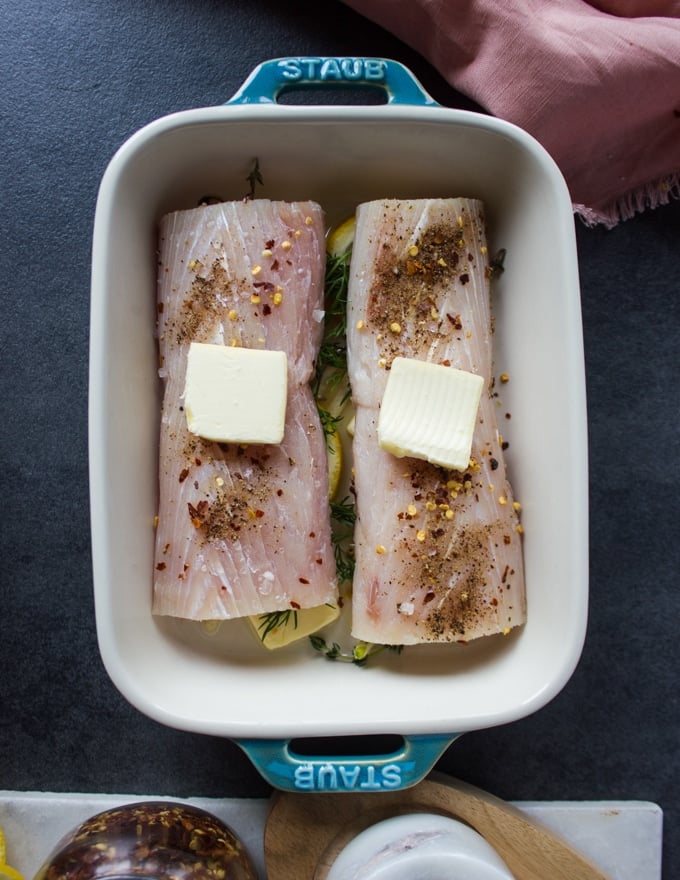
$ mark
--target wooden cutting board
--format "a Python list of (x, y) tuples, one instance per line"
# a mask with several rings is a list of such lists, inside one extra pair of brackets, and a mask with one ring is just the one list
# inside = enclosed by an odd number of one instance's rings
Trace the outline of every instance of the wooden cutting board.
[(517, 808), (479, 789), (458, 780), (434, 774), (412, 788), (397, 792), (300, 794), (279, 792), (273, 795), (265, 827), (264, 848), (268, 880), (325, 880), (335, 858), (353, 837), (375, 823), (392, 816), (413, 812), (437, 813), (464, 821), (484, 837), (504, 861), (517, 880), (610, 880), (597, 867), (552, 832), (530, 819)]

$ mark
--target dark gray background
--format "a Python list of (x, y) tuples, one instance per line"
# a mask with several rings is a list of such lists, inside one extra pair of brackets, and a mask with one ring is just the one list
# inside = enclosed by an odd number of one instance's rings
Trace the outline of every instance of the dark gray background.
[[(336, 2), (257, 0), (222, 2), (215, 0), (63, 0), (0, 0), (1, 221), (0, 273), (2, 385), (0, 611), (0, 789), (221, 796), (266, 796), (269, 790), (238, 748), (230, 742), (166, 729), (133, 710), (112, 686), (100, 662), (94, 624), (90, 559), (87, 460), (87, 372), (91, 233), (98, 182), (111, 156), (126, 138), (149, 121), (173, 111), (225, 102), (259, 61), (287, 54), (384, 55), (406, 62), (438, 101), (449, 106), (473, 106), (450, 88), (426, 62), (385, 33)], [(680, 201), (605, 231), (576, 223), (582, 290), (588, 388), (591, 483), (591, 610), (586, 646), (578, 670), (559, 696), (536, 715), (507, 726), (464, 736), (442, 758), (438, 768), (510, 799), (644, 799), (659, 803), (665, 812), (665, 878), (680, 859), (680, 790), (678, 668), (680, 649), (678, 522), (678, 294), (680, 270)]]

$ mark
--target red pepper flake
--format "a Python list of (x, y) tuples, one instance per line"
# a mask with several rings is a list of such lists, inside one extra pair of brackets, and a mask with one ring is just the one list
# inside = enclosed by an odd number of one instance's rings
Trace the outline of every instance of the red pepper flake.
[(194, 461), (196, 466), (200, 467), (202, 463), (202, 461), (201, 459), (197, 457)]
[(158, 571), (162, 571), (166, 569), (166, 564), (163, 562), (159, 562), (156, 567), (156, 568)]
[(315, 559), (316, 564), (321, 565), (323, 564), (323, 559), (320, 557), (319, 557)]
[(311, 538), (315, 538), (316, 537), (316, 533), (312, 531), (312, 532), (309, 533), (309, 537)]
[(270, 239), (265, 242), (265, 247), (268, 249), (272, 249), (275, 245), (275, 241), (274, 239)]
[(164, 303), (160, 301), (157, 305), (157, 310), (158, 314), (163, 314), (164, 310)]
[(460, 282), (464, 285), (468, 283), (470, 279), (468, 273), (462, 273), (459, 277)]
[(260, 509), (256, 509), (255, 512), (256, 519), (257, 518), (262, 518), (264, 515), (264, 511)]
[(191, 520), (195, 528), (200, 528), (204, 523), (208, 508), (208, 503), (206, 500), (202, 500), (195, 506), (188, 502), (188, 509)]
[(263, 307), (263, 315), (266, 316), (270, 315), (272, 310), (270, 305), (266, 303)]
[(276, 492), (277, 496), (280, 497), (283, 495), (283, 491), (280, 487)]
[(455, 329), (460, 330), (462, 329), (462, 322), (459, 314), (454, 316), (449, 313), (446, 314), (447, 319), (452, 325)]
[(307, 585), (311, 582), (306, 578), (302, 577), (299, 577), (298, 580), (301, 583), (305, 585)]
[(290, 604), (291, 608), (295, 610), (300, 610), (301, 607), (299, 603), (291, 599)]
[(426, 604), (430, 602), (435, 599), (435, 594), (434, 590), (428, 590), (423, 599), (423, 603)]
[(185, 481), (189, 474), (189, 469), (187, 468), (183, 468), (179, 475), (179, 483), (181, 483)]

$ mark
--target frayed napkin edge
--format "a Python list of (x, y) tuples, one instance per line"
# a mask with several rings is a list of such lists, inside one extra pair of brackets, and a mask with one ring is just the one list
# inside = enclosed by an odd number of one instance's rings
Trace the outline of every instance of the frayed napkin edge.
[(669, 203), (673, 199), (680, 198), (680, 171), (625, 193), (618, 197), (612, 203), (599, 207), (595, 207), (574, 203), (573, 208), (575, 214), (589, 227), (601, 225), (610, 230), (623, 221), (631, 219), (636, 215)]

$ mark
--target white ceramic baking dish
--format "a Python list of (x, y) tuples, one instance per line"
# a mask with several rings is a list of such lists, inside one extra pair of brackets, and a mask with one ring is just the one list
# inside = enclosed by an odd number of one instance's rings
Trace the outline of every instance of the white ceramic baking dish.
[[(103, 177), (96, 207), (93, 247), (89, 413), (92, 539), (97, 630), (104, 666), (121, 693), (144, 714), (175, 728), (235, 739), (274, 786), (299, 790), (400, 788), (421, 779), (456, 735), (517, 720), (545, 706), (567, 683), (580, 657), (586, 625), (588, 586), (586, 406), (579, 289), (572, 210), (566, 185), (551, 157), (524, 131), (491, 117), (437, 106), (403, 66), (383, 59), (286, 58), (263, 63), (228, 104), (176, 113), (147, 125), (118, 149)], [(244, 622), (230, 622), (211, 637), (199, 624), (151, 616), (159, 406), (155, 321), (156, 223), (166, 211), (194, 206), (203, 195), (243, 198), (255, 156), (265, 177), (262, 197), (317, 200), (325, 208), (329, 225), (343, 220), (363, 200), (384, 197), (470, 196), (485, 201), (490, 247), (507, 249), (505, 271), (495, 286), (495, 364), (512, 378), (502, 389), (509, 474), (522, 507), (529, 620), (520, 631), (464, 646), (428, 646), (383, 654), (366, 668), (326, 660), (303, 643), (280, 652), (263, 651)], [(338, 85), (382, 88), (387, 103), (375, 106), (302, 106), (278, 101), (285, 88)], [(292, 739), (397, 733), (404, 745), (391, 754), (301, 755)]]

